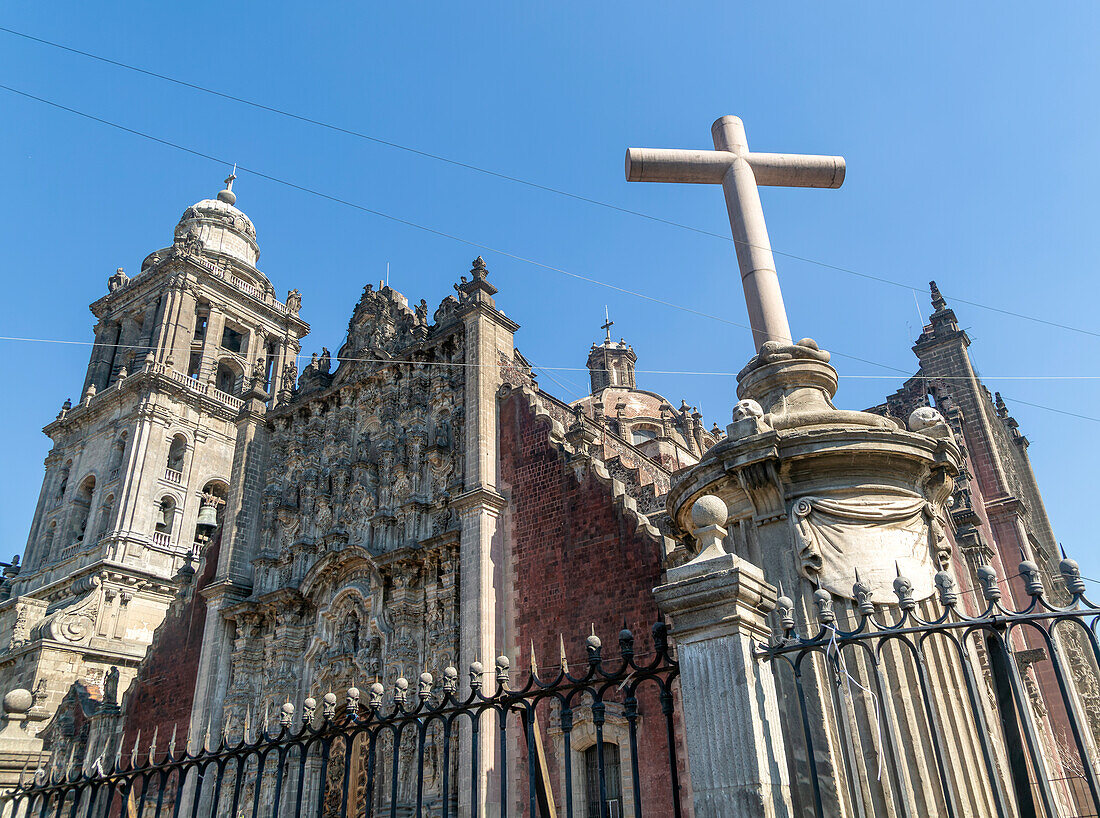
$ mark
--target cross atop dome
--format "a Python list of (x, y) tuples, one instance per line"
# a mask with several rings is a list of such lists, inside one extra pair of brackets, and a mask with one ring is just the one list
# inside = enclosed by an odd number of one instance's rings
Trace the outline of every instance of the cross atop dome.
[(606, 331), (606, 336), (605, 343), (609, 345), (611, 344), (610, 328), (614, 325), (614, 322), (610, 320), (607, 305), (605, 305), (605, 323), (600, 327)]
[(218, 193), (217, 199), (230, 205), (234, 205), (236, 201), (236, 196), (232, 189), (233, 183), (237, 177), (235, 173), (236, 169), (236, 164), (234, 163), (233, 169), (228, 177), (224, 181), (227, 187)]

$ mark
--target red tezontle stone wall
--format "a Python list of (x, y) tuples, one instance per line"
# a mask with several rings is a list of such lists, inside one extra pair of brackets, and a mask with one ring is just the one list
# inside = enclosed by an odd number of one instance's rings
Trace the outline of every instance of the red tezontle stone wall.
[[(525, 401), (512, 395), (501, 402), (500, 451), (503, 488), (510, 500), (506, 523), (508, 557), (512, 570), (513, 633), (520, 652), (514, 676), (521, 683), (526, 679), (532, 641), (542, 677), (551, 679), (558, 666), (559, 636), (563, 634), (572, 672), (584, 673), (586, 659), (584, 640), (593, 627), (602, 641), (604, 659), (619, 656), (618, 634), (625, 624), (635, 635), (635, 652), (643, 662), (654, 649), (650, 628), (659, 615), (651, 592), (660, 582), (661, 546), (637, 531), (633, 520), (618, 509), (610, 488), (586, 468), (579, 479), (558, 448), (549, 441), (546, 423), (537, 420)], [(654, 685), (639, 691), (639, 762), (644, 815), (671, 816), (672, 784), (665, 721)], [(556, 713), (540, 707), (538, 717), (559, 814), (564, 814), (562, 774), (562, 742)], [(630, 791), (630, 771), (625, 762), (628, 746), (624, 737), (621, 749), (624, 794)], [(573, 780), (573, 789), (583, 788), (583, 764), (579, 766)], [(527, 798), (526, 772), (522, 776), (517, 801)], [(522, 766), (526, 768), (526, 746), (519, 747)], [(677, 747), (679, 766), (683, 766), (683, 747)], [(617, 711), (609, 705), (609, 723)]]

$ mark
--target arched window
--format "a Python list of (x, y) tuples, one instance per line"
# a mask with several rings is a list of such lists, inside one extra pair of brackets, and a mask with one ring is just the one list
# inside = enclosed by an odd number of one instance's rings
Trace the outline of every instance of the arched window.
[(100, 508), (96, 537), (95, 542), (102, 540), (107, 534), (113, 521), (112, 519), (113, 515), (115, 499), (113, 493), (105, 499)]
[(173, 497), (165, 495), (161, 500), (158, 506), (155, 527), (154, 541), (162, 545), (168, 545), (171, 541), (176, 512), (176, 503)]
[(70, 541), (75, 548), (84, 542), (87, 527), (91, 511), (92, 497), (95, 489), (96, 481), (94, 475), (89, 475), (80, 484), (73, 502), (71, 534)]
[(646, 441), (655, 439), (658, 435), (658, 430), (652, 427), (646, 426), (637, 426), (631, 429), (632, 444), (639, 445), (645, 443)]
[(621, 818), (623, 812), (620, 758), (618, 744), (603, 742), (604, 798), (601, 804), (599, 765), (599, 745), (594, 745), (585, 750), (585, 770), (586, 818)]
[(219, 390), (231, 395), (235, 394), (239, 391), (243, 370), (233, 362), (227, 359), (223, 359), (218, 364), (215, 380), (215, 387)]
[[(200, 503), (200, 507), (193, 540), (197, 549), (211, 539), (216, 531), (220, 529), (223, 522), (225, 505), (228, 494), (228, 485), (221, 480), (211, 480), (203, 488)], [(211, 527), (210, 509), (213, 509), (213, 527)]]
[(36, 568), (44, 563), (48, 562), (56, 556), (53, 552), (56, 545), (57, 521), (51, 522), (45, 535), (36, 561), (35, 565), (27, 567)]
[(177, 434), (172, 439), (169, 449), (167, 461), (167, 468), (176, 472), (182, 473), (184, 466), (184, 462), (187, 446), (187, 442), (186, 437), (181, 434)]
[(125, 452), (127, 441), (127, 433), (124, 431), (116, 441), (112, 450), (109, 471), (109, 480), (113, 480), (118, 478)]
[(65, 463), (60, 472), (55, 497), (55, 504), (59, 504), (63, 500), (66, 493), (72, 464), (71, 459)]

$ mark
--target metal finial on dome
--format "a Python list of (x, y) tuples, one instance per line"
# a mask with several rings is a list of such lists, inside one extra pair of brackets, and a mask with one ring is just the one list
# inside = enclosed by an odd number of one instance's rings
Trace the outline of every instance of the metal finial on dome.
[(236, 164), (234, 164), (232, 172), (225, 180), (226, 188), (218, 193), (217, 198), (221, 201), (234, 206), (236, 200), (236, 196), (232, 189), (232, 185), (236, 178)]

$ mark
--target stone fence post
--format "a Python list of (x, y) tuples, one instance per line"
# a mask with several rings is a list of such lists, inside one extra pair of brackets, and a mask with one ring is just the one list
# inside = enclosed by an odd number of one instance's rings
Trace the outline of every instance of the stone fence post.
[[(33, 775), (38, 768), (45, 765), (50, 754), (43, 750), (43, 741), (30, 734), (24, 729), (27, 715), (33, 704), (33, 694), (27, 689), (14, 689), (3, 697), (4, 725), (0, 733), (0, 796), (12, 791), (19, 782), (21, 773), (26, 770)], [(7, 818), (14, 815), (11, 804), (5, 802), (0, 808), (0, 817)]]
[(680, 669), (686, 746), (696, 818), (789, 818), (792, 814), (788, 768), (777, 695), (771, 668), (754, 657), (755, 644), (770, 638), (766, 615), (776, 606), (776, 589), (765, 581), (761, 569), (722, 549), (727, 511), (722, 499), (705, 495), (692, 508), (694, 532), (699, 545), (699, 556), (688, 564), (667, 570), (667, 583), (654, 590), (659, 609), (670, 618), (670, 631), (675, 639)]

